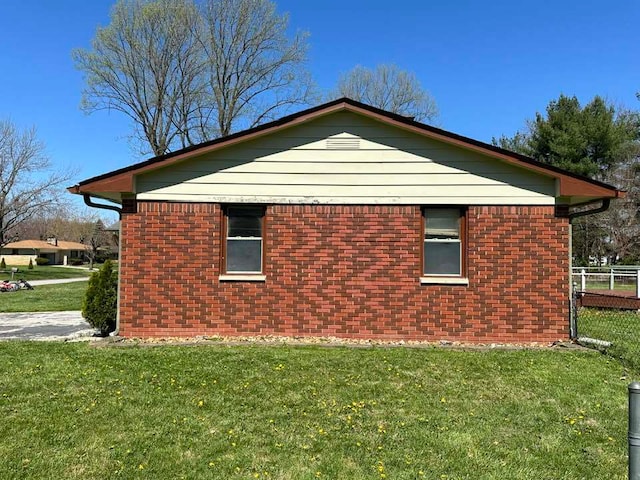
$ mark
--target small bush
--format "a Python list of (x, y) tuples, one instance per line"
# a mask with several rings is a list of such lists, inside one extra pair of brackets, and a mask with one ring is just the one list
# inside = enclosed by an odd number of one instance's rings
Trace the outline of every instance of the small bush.
[(99, 271), (94, 273), (90, 278), (87, 291), (83, 302), (82, 311), (83, 316), (94, 328), (99, 329), (102, 335), (106, 335), (115, 330), (117, 311), (117, 288), (118, 280), (117, 271), (114, 271), (111, 261), (106, 261)]
[(34, 266), (33, 265), (33, 261), (31, 258), (29, 261), (28, 268), (29, 270), (33, 270)]
[(5, 270), (6, 270), (6, 265), (4, 257), (2, 257), (2, 259), (0, 261), (0, 269)]
[(83, 264), (83, 260), (79, 258), (75, 258), (71, 257), (73, 258), (69, 258), (68, 263), (73, 266), (79, 266)]
[(49, 263), (49, 259), (42, 257), (37, 257), (35, 260), (36, 264), (39, 265), (45, 265)]

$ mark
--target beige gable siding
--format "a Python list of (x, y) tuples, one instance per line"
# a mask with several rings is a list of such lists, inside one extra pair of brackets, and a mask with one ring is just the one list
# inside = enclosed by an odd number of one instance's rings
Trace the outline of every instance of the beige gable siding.
[(215, 202), (374, 204), (384, 203), (405, 204), (500, 204), (551, 205), (555, 203), (555, 185), (554, 180), (460, 148), (454, 147), (395, 128), (389, 127), (352, 113), (343, 112), (323, 117), (304, 125), (225, 149), (138, 177), (136, 183), (137, 198), (144, 200)]

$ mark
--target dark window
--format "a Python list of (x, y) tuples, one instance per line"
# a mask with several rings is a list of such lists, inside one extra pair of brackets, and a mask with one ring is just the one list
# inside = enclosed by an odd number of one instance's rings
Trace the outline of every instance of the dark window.
[(462, 210), (455, 208), (426, 208), (422, 211), (424, 216), (423, 261), (423, 275), (462, 276), (464, 255), (463, 237), (464, 217)]
[(263, 257), (263, 242), (264, 208), (256, 207), (228, 206), (226, 210), (226, 222), (225, 269), (226, 273), (262, 273)]

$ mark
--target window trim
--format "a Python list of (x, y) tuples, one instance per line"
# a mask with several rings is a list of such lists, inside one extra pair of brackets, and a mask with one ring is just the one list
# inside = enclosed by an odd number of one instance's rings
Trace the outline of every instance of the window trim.
[[(468, 208), (460, 205), (423, 205), (420, 209), (420, 267), (420, 274), (419, 278), (421, 284), (436, 284), (465, 285), (469, 284), (467, 269), (468, 241), (468, 230), (467, 226), (468, 218)], [(460, 217), (459, 237), (460, 243), (460, 275), (438, 274), (425, 274), (425, 267), (424, 249), (425, 239), (426, 215), (427, 209), (455, 209), (459, 211)]]
[[(267, 246), (266, 240), (267, 210), (267, 206), (259, 204), (224, 204), (220, 210), (221, 219), (220, 223), (221, 227), (220, 270), (219, 281), (266, 281), (266, 276), (265, 271), (266, 266)], [(228, 212), (229, 208), (258, 208), (262, 210), (261, 233), (261, 272), (253, 272), (227, 271), (227, 252), (228, 230)]]

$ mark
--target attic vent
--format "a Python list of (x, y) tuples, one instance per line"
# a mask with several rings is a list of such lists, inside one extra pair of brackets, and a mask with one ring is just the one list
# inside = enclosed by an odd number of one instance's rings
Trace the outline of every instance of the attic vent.
[(328, 138), (326, 141), (326, 148), (329, 150), (358, 150), (360, 147), (360, 138)]

